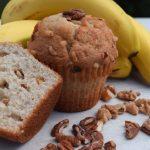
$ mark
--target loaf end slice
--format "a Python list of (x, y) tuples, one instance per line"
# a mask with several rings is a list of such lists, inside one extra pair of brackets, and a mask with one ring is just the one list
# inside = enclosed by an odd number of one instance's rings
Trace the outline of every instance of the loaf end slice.
[(40, 129), (43, 125), (53, 109), (57, 101), (60, 94), (62, 83), (62, 78), (58, 74), (51, 70), (47, 67), (34, 58), (27, 50), (23, 49), (20, 45), (11, 43), (0, 43), (0, 137), (2, 137), (10, 140), (19, 142), (24, 143), (31, 139)]

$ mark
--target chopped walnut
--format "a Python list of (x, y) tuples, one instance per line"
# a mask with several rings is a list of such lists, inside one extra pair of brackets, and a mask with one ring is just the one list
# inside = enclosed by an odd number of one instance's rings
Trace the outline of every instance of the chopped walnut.
[(8, 55), (8, 53), (3, 51), (0, 52), (0, 57), (3, 57)]
[(136, 106), (135, 102), (128, 102), (130, 103), (126, 103), (125, 107), (126, 105), (126, 112), (127, 112), (133, 115), (137, 115), (139, 111), (138, 107)]
[(69, 141), (65, 140), (61, 141), (57, 146), (58, 150), (74, 150), (74, 149), (72, 145)]
[(8, 84), (6, 80), (4, 79), (0, 79), (0, 88), (8, 88), (9, 85)]
[(24, 79), (24, 74), (22, 70), (18, 68), (14, 69), (14, 72), (19, 79)]
[(102, 91), (101, 96), (101, 100), (105, 101), (109, 101), (111, 99), (116, 95), (116, 91), (114, 86), (113, 85), (109, 85), (105, 87), (104, 88)]
[(4, 98), (3, 100), (2, 98), (2, 103), (3, 103), (7, 106), (10, 100), (8, 98)]
[(38, 85), (42, 84), (44, 81), (45, 83), (45, 81), (44, 77), (40, 76), (38, 76), (37, 78), (36, 76), (36, 81)]
[(149, 119), (147, 120), (143, 123), (143, 124), (141, 128), (141, 132), (142, 131), (148, 135), (150, 135), (150, 119)]
[(57, 146), (55, 144), (49, 143), (46, 147), (41, 149), (42, 150), (57, 150)]
[(122, 100), (129, 101), (135, 101), (136, 100), (139, 95), (140, 97), (140, 93), (138, 92), (136, 92), (131, 90), (129, 91), (121, 91), (117, 94), (117, 98)]
[(112, 141), (110, 141), (106, 143), (105, 142), (104, 149), (107, 150), (116, 150), (116, 146), (115, 142), (111, 140)]
[(138, 133), (140, 129), (140, 128), (139, 124), (129, 121), (125, 121), (126, 134), (125, 132), (125, 134), (127, 139), (131, 139), (135, 138)]
[(28, 91), (30, 91), (30, 87), (26, 84), (23, 84), (22, 82), (21, 87), (22, 87)]
[(112, 116), (112, 119), (116, 119), (118, 116), (118, 111), (115, 106), (111, 105), (105, 105), (101, 107), (104, 108), (108, 109)]
[(150, 100), (148, 99), (139, 99), (135, 102), (138, 108), (139, 108), (139, 112), (145, 114), (146, 115), (150, 115)]
[(103, 123), (106, 123), (110, 118), (111, 120), (112, 116), (108, 109), (104, 108), (100, 108), (97, 113), (96, 116), (98, 121), (99, 120), (103, 121)]
[(126, 108), (125, 104), (117, 104), (113, 106), (117, 109), (118, 112), (118, 115), (120, 115), (124, 113), (125, 111), (126, 113)]

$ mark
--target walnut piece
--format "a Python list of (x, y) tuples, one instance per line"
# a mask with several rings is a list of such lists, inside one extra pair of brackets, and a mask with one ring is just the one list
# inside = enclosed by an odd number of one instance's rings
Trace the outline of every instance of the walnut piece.
[(121, 91), (117, 94), (117, 98), (121, 100), (128, 101), (135, 101), (136, 100), (139, 95), (140, 97), (140, 93), (135, 91), (129, 90), (131, 91)]
[(127, 139), (132, 139), (136, 137), (136, 136), (139, 132), (140, 128), (139, 124), (129, 121), (125, 121), (125, 126), (126, 130), (125, 135)]
[(105, 87), (104, 88), (102, 91), (101, 96), (101, 100), (105, 101), (106, 102), (110, 100), (114, 97), (115, 97), (116, 93), (115, 87), (112, 85), (108, 85)]
[(104, 108), (100, 108), (97, 113), (96, 115), (97, 119), (97, 120), (101, 120), (104, 124), (105, 123), (112, 118), (112, 116), (108, 109)]
[(24, 74), (21, 69), (18, 68), (14, 70), (14, 72), (19, 79), (24, 79)]
[(8, 55), (8, 53), (3, 51), (0, 52), (0, 57), (3, 57)]
[(150, 119), (149, 119), (147, 120), (143, 123), (143, 124), (141, 128), (141, 132), (142, 131), (148, 135), (150, 135)]
[(42, 84), (44, 81), (45, 83), (45, 81), (44, 77), (40, 76), (38, 76), (37, 78), (36, 76), (36, 81), (38, 85)]
[(135, 102), (130, 102), (126, 103), (125, 107), (126, 105), (126, 112), (127, 112), (133, 115), (137, 115), (139, 111), (138, 107), (136, 106)]
[(111, 140), (112, 141), (110, 141), (106, 143), (105, 142), (104, 149), (105, 150), (116, 150), (116, 146), (115, 142)]
[(8, 98), (4, 98), (3, 100), (2, 98), (2, 103), (3, 103), (7, 106), (10, 100)]
[(112, 116), (112, 119), (116, 119), (118, 116), (118, 111), (115, 106), (111, 105), (103, 105), (102, 108), (104, 108), (108, 109)]
[(8, 88), (9, 86), (9, 85), (5, 79), (0, 79), (0, 88)]
[(26, 84), (23, 84), (22, 82), (21, 87), (22, 87), (28, 91), (30, 91), (30, 87)]
[(138, 108), (139, 108), (139, 112), (145, 114), (146, 115), (150, 115), (150, 100), (148, 99), (139, 99), (135, 102)]
[(125, 111), (126, 113), (126, 108), (125, 104), (117, 104), (113, 106), (117, 109), (118, 112), (118, 115), (120, 115), (124, 113)]

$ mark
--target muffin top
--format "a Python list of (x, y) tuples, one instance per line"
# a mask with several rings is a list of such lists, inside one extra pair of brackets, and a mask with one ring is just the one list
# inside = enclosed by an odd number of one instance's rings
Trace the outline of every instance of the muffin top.
[(116, 44), (117, 38), (113, 34), (110, 28), (108, 27), (103, 19), (99, 19), (86, 14), (80, 10), (71, 10), (44, 18), (43, 20), (36, 25), (31, 39), (28, 45), (28, 47), (33, 55), (41, 61), (47, 65), (67, 66), (72, 65), (70, 66), (88, 67), (92, 66), (96, 63), (101, 64), (105, 64), (110, 63), (110, 61), (114, 62), (118, 55), (118, 50), (117, 52)]

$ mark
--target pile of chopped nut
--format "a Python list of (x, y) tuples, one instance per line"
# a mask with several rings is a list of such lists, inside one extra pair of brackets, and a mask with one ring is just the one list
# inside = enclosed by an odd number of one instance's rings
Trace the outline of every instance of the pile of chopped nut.
[[(131, 91), (122, 91), (118, 93), (116, 91), (115, 87), (111, 85), (108, 85), (103, 89), (101, 99), (106, 102), (115, 97), (117, 97), (117, 98), (125, 101), (125, 103), (118, 104), (112, 105), (106, 104), (101, 106), (101, 107), (97, 112), (95, 117), (88, 117), (80, 121), (79, 124), (74, 124), (72, 127), (72, 131), (73, 135), (67, 135), (63, 133), (63, 129), (69, 126), (69, 122), (68, 118), (60, 122), (54, 126), (51, 132), (51, 136), (55, 138), (56, 142), (58, 142), (58, 144), (57, 145), (50, 143), (44, 148), (40, 149), (43, 150), (74, 150), (74, 148), (78, 148), (78, 150), (103, 150), (101, 149), (108, 150), (116, 150), (116, 145), (114, 141), (110, 141), (104, 144), (104, 140), (103, 136), (101, 132), (103, 125), (111, 119), (115, 119), (120, 115), (124, 114), (126, 112), (132, 115), (138, 115), (138, 113), (141, 113), (149, 116), (150, 118), (150, 100), (148, 99), (137, 99), (137, 98), (140, 94), (139, 92)], [(125, 121), (125, 137), (128, 139), (132, 139), (136, 137), (140, 130), (148, 135), (150, 135), (150, 119), (149, 119), (145, 121), (141, 127), (138, 123), (135, 123), (131, 121)]]

